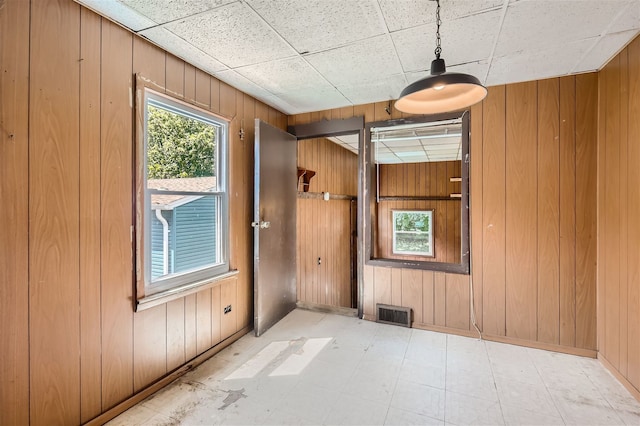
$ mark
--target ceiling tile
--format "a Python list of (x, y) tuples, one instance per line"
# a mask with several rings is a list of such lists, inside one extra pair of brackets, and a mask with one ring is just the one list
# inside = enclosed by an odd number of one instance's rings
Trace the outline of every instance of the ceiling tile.
[(279, 93), (277, 96), (296, 108), (296, 113), (301, 113), (342, 107), (352, 105), (339, 91), (332, 87), (321, 90), (315, 88), (311, 88), (285, 93)]
[(607, 35), (599, 39), (595, 45), (572, 71), (577, 72), (596, 71), (602, 68), (607, 63), (631, 40), (637, 35), (638, 31), (636, 30), (632, 30), (628, 31)]
[[(389, 30), (391, 32), (435, 22), (435, 16), (436, 6), (435, 2), (429, 2), (422, 0), (380, 0), (380, 7), (382, 11)], [(448, 21), (478, 13), (482, 11), (499, 8), (503, 5), (503, 0), (443, 0), (441, 3), (441, 18), (443, 22), (443, 28)]]
[(273, 94), (255, 84), (233, 70), (228, 70), (216, 73), (216, 77), (228, 84), (246, 93), (251, 93), (255, 97), (262, 100), (273, 97)]
[(157, 23), (151, 19), (139, 13), (116, 0), (77, 0), (82, 4), (100, 14), (109, 17), (114, 21), (119, 23), (135, 32), (157, 25)]
[[(487, 60), (491, 54), (492, 49), (500, 19), (500, 10), (475, 15), (447, 22), (442, 25), (441, 32), (442, 56), (448, 65), (452, 65)], [(436, 29), (435, 24), (431, 23), (401, 31), (391, 34), (403, 68), (405, 72), (428, 70), (432, 61), (435, 57), (433, 51), (435, 47), (435, 35)]]
[(608, 29), (607, 33), (611, 34), (612, 33), (620, 32), (629, 30), (634, 29), (636, 30), (640, 28), (640, 0), (635, 0), (630, 2), (629, 6), (625, 10), (619, 14), (618, 18), (614, 21)]
[(117, 0), (124, 4), (160, 24), (183, 18), (212, 9), (237, 0), (141, 0)]
[(248, 0), (248, 2), (258, 14), (282, 36), (300, 53), (317, 52), (386, 33), (385, 25), (375, 0), (348, 1), (340, 0), (306, 1), (292, 0)]
[(193, 65), (203, 70), (212, 74), (227, 69), (227, 67), (181, 38), (172, 33), (166, 29), (161, 27), (154, 27), (139, 33), (169, 52), (175, 52), (175, 54)]
[(486, 82), (487, 85), (494, 85), (528, 81), (566, 75), (592, 46), (596, 38), (554, 46), (542, 51), (531, 53), (518, 53), (493, 59)]
[(294, 106), (290, 104), (276, 95), (269, 94), (261, 97), (261, 101), (270, 106), (286, 114), (296, 114), (304, 112), (300, 110)]
[(562, 1), (520, 1), (510, 4), (507, 11), (496, 47), (495, 56), (499, 57), (521, 52), (536, 52), (547, 49), (552, 49), (557, 46), (564, 46), (568, 43), (599, 36), (605, 31), (612, 20), (623, 10), (627, 8), (628, 1), (613, 0), (604, 2), (600, 0)]
[(165, 27), (180, 37), (190, 41), (193, 45), (221, 62), (230, 68), (234, 68), (293, 56), (297, 53), (274, 31), (247, 6), (243, 3), (232, 3), (207, 12), (185, 19), (166, 24)]
[(355, 105), (388, 100), (397, 99), (403, 88), (408, 84), (403, 74), (395, 75), (384, 77), (372, 82), (360, 84), (346, 85), (340, 85), (337, 87), (340, 92)]
[(297, 56), (295, 57), (242, 67), (236, 69), (237, 72), (253, 82), (274, 94), (283, 93), (291, 93), (300, 90), (317, 88), (319, 90), (325, 90), (333, 88), (321, 75), (302, 58)]
[(360, 83), (369, 82), (374, 82), (382, 78), (401, 73), (401, 67), (389, 35), (384, 35), (361, 41), (343, 47), (305, 56), (311, 65), (317, 70), (331, 83), (335, 86), (352, 85), (354, 81)]

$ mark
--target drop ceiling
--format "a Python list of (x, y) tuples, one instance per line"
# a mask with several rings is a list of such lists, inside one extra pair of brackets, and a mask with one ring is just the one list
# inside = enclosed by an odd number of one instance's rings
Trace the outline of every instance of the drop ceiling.
[[(427, 0), (76, 0), (218, 78), (287, 114), (293, 114), (395, 99), (406, 85), (427, 75), (435, 45), (435, 2)], [(488, 86), (553, 77), (599, 70), (640, 31), (640, 0), (442, 0), (442, 56), (447, 62), (448, 70), (473, 74)]]
[[(371, 134), (374, 162), (380, 164), (391, 164), (454, 161), (460, 161), (462, 153), (461, 120), (448, 121), (403, 125), (385, 128), (371, 128)], [(348, 134), (335, 137), (328, 137), (329, 140), (358, 155), (359, 134)]]

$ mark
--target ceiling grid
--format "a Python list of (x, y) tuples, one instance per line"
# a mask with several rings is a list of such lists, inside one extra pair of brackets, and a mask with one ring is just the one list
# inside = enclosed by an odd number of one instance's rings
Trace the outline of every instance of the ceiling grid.
[[(396, 99), (406, 85), (427, 76), (435, 45), (435, 2), (425, 0), (75, 0), (106, 17), (128, 28), (175, 55), (287, 114), (293, 114)], [(447, 70), (474, 75), (488, 86), (555, 77), (599, 70), (640, 32), (640, 0), (442, 0), (442, 56), (447, 62)]]

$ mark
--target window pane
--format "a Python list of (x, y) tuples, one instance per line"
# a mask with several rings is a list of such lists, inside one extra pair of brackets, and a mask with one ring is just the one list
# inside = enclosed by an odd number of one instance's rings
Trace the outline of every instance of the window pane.
[(432, 214), (432, 211), (393, 211), (393, 253), (400, 254), (411, 254), (418, 255), (433, 256)]
[[(220, 200), (220, 196), (190, 196), (168, 195), (152, 195), (151, 234), (151, 244), (152, 280), (168, 275), (183, 273), (216, 265), (221, 263), (220, 246), (218, 242), (218, 223)], [(161, 210), (154, 207), (154, 198), (176, 198), (175, 207), (169, 210)]]
[(147, 110), (147, 166), (148, 188), (179, 191), (217, 191), (218, 161), (218, 147), (219, 127), (209, 122), (191, 116), (176, 113), (149, 103)]

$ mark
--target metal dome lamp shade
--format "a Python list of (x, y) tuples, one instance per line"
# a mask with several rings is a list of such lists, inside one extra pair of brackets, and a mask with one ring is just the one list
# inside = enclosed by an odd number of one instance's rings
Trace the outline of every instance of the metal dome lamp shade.
[(435, 55), (436, 59), (432, 61), (430, 76), (412, 83), (403, 90), (399, 98), (395, 103), (395, 108), (402, 112), (414, 114), (431, 114), (447, 112), (463, 109), (481, 101), (487, 96), (487, 90), (476, 77), (467, 74), (446, 72), (446, 67), (444, 59), (440, 58), (441, 52), (441, 46), (440, 27), (441, 23), (440, 14), (440, 0), (436, 0), (437, 4), (436, 13), (436, 23), (437, 27)]

